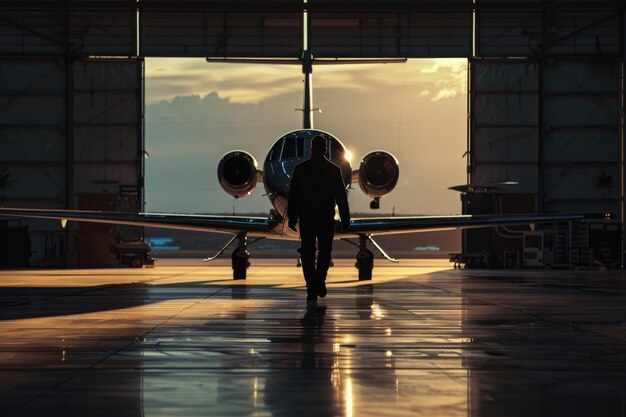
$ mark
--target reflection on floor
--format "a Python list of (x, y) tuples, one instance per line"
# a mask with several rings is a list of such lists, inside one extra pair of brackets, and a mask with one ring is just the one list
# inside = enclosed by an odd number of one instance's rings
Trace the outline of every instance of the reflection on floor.
[(591, 282), (622, 282), (621, 272), (558, 272), (534, 271), (496, 272), (450, 270), (447, 262), (436, 260), (405, 261), (398, 265), (377, 264), (373, 282), (356, 282), (352, 261), (340, 261), (331, 271), (328, 297), (307, 310), (300, 272), (291, 261), (256, 260), (247, 281), (230, 281), (231, 268), (225, 263), (210, 266), (168, 261), (153, 269), (0, 271), (0, 415), (21, 416), (279, 416), (552, 416), (624, 416), (626, 406), (626, 292), (596, 288)]

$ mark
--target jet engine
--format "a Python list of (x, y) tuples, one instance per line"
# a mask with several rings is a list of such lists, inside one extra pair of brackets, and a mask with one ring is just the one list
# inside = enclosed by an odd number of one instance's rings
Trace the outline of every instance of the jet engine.
[(236, 198), (248, 196), (255, 189), (257, 182), (257, 162), (253, 156), (244, 151), (231, 151), (224, 155), (219, 162), (217, 170), (218, 179), (221, 186), (227, 193)]
[(383, 151), (373, 151), (364, 156), (359, 167), (358, 178), (359, 186), (364, 193), (378, 201), (380, 198), (389, 193), (395, 188), (399, 178), (399, 164), (395, 157), (390, 153)]

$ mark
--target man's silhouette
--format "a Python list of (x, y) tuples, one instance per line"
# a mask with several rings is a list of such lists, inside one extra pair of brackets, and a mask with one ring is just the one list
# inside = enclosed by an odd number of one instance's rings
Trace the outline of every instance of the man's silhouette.
[[(325, 297), (327, 292), (325, 284), (326, 275), (331, 261), (332, 243), (334, 235), (334, 225), (335, 205), (338, 205), (342, 225), (345, 231), (349, 225), (350, 217), (346, 191), (340, 168), (324, 157), (327, 151), (327, 140), (321, 136), (315, 136), (311, 142), (311, 158), (295, 167), (291, 183), (288, 204), (288, 211), (289, 227), (295, 231), (298, 222), (301, 241), (300, 253), (303, 272), (307, 287), (307, 301), (316, 301), (318, 296)], [(318, 254), (316, 262), (316, 241)]]

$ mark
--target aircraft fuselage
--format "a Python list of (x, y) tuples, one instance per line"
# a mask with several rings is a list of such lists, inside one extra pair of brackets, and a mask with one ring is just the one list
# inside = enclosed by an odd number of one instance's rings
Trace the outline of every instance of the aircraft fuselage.
[(287, 202), (293, 171), (296, 165), (310, 158), (311, 139), (318, 135), (328, 139), (328, 159), (340, 167), (346, 188), (351, 185), (352, 170), (345, 146), (335, 137), (329, 133), (315, 129), (300, 129), (288, 133), (279, 138), (270, 149), (263, 164), (263, 180), (266, 193), (272, 205), (284, 220), (278, 224), (277, 231), (284, 237), (296, 238), (297, 234), (286, 226), (286, 216)]

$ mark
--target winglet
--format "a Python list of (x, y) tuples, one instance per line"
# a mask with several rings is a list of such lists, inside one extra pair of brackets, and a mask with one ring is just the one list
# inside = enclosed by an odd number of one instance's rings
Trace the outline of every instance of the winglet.
[(68, 221), (67, 219), (61, 219), (61, 225), (63, 229), (65, 229), (67, 225)]

